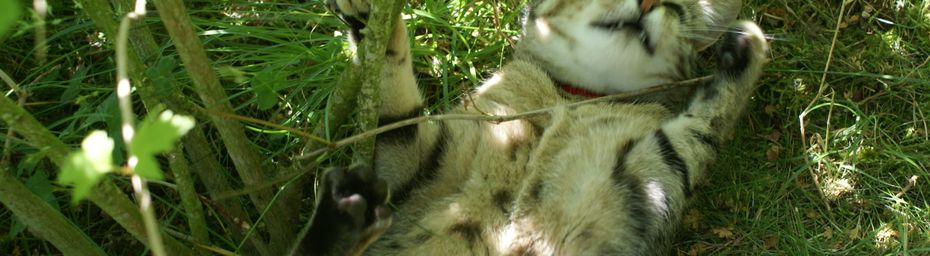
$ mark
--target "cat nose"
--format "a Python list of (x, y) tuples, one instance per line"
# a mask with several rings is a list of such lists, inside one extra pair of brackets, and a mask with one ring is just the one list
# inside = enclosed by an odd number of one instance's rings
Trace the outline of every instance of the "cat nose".
[(641, 0), (640, 6), (641, 10), (641, 13), (646, 13), (650, 11), (655, 6), (661, 1), (658, 0)]

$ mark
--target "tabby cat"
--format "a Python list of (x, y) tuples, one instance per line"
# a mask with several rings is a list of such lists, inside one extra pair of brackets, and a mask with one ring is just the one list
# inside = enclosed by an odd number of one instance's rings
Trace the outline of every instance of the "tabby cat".
[[(734, 20), (741, 4), (739, 0), (530, 0), (524, 19), (523, 37), (510, 61), (466, 98), (467, 102), (450, 113), (506, 115), (554, 107), (549, 114), (500, 123), (470, 120), (454, 120), (420, 123), (379, 135), (374, 165), (330, 169), (324, 176), (310, 228), (299, 248), (303, 255), (667, 255), (687, 201), (736, 124), (752, 93), (766, 58), (767, 44), (757, 24)], [(421, 115), (425, 103), (415, 83), (405, 24), (399, 19), (390, 42), (382, 78), (380, 120), (381, 125)], [(714, 78), (687, 96), (685, 106), (675, 112), (661, 102), (643, 100), (607, 102), (570, 107), (557, 107), (593, 97), (634, 90), (690, 78), (697, 53), (719, 40)], [(350, 40), (361, 41), (370, 6), (368, 0), (328, 0), (328, 4), (350, 27)]]

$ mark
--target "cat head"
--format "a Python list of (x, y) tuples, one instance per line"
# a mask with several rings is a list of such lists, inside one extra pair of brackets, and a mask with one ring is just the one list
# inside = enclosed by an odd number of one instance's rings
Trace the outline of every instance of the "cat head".
[(735, 19), (741, 6), (741, 0), (535, 0), (530, 3), (525, 16), (523, 38), (517, 49), (517, 56), (531, 59), (537, 63), (557, 81), (600, 93), (615, 93), (640, 89), (655, 85), (684, 79), (691, 75), (691, 63), (697, 52), (710, 46)]

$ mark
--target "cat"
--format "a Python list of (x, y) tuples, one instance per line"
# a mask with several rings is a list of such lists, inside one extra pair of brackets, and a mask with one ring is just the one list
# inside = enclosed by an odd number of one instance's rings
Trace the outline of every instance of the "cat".
[[(493, 76), (463, 99), (469, 101), (448, 113), (508, 115), (551, 107), (548, 114), (499, 123), (473, 120), (450, 120), (420, 123), (378, 135), (374, 165), (332, 168), (325, 172), (310, 230), (300, 245), (300, 254), (317, 255), (668, 255), (687, 201), (735, 127), (754, 90), (766, 59), (767, 43), (760, 28), (750, 21), (736, 21), (740, 0), (537, 0), (528, 3), (522, 37), (512, 57)], [(424, 101), (414, 79), (406, 26), (399, 17), (388, 46), (380, 91), (382, 106), (379, 113), (381, 125), (422, 115)], [(679, 111), (653, 101), (603, 102), (571, 107), (558, 107), (590, 98), (691, 78), (698, 51), (718, 44), (716, 71), (711, 81), (682, 97), (686, 103)], [(328, 0), (331, 9), (350, 26), (349, 39), (356, 43), (364, 39), (362, 32), (371, 6), (367, 0)]]

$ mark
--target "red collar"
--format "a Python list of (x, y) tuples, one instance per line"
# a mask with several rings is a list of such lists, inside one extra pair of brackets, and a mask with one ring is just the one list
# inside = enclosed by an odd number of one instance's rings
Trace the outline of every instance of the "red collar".
[(582, 88), (573, 86), (569, 84), (562, 82), (556, 82), (559, 87), (565, 92), (570, 94), (587, 98), (596, 98), (606, 96), (606, 94), (595, 92)]

